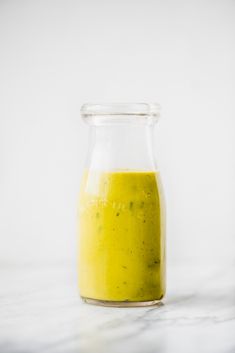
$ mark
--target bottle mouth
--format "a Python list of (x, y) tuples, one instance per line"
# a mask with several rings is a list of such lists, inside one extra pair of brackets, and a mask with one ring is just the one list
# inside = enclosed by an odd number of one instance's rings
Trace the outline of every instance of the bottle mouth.
[(155, 122), (159, 119), (160, 115), (160, 105), (157, 103), (119, 103), (99, 104), (95, 104), (85, 103), (81, 108), (81, 115), (85, 122), (94, 122), (95, 117), (96, 122), (103, 123), (111, 121), (120, 122), (127, 121), (146, 120), (146, 119), (150, 122)]

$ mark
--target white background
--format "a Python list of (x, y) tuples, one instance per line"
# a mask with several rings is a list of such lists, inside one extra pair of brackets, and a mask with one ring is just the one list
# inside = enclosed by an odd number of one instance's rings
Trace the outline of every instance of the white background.
[(13, 1), (1, 0), (0, 8), (0, 264), (20, 264), (65, 262), (73, 264), (75, 257), (76, 212), (77, 194), (87, 147), (88, 130), (79, 117), (80, 105), (85, 102), (120, 102), (158, 101), (162, 107), (162, 116), (156, 128), (155, 139), (156, 155), (164, 184), (168, 211), (167, 225), (168, 261), (173, 264), (234, 262), (235, 234), (235, 158), (235, 102), (235, 4), (234, 0), (153, 1), (147, 0)]

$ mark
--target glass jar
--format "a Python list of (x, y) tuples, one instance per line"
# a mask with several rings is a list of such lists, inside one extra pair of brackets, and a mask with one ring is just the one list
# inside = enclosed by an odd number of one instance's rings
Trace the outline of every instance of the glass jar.
[(113, 306), (141, 306), (152, 305), (160, 301), (165, 293), (165, 216), (160, 178), (155, 162), (152, 144), (153, 134), (153, 127), (159, 116), (159, 106), (155, 104), (136, 103), (138, 104), (109, 104), (105, 105), (91, 104), (82, 105), (81, 112), (82, 118), (90, 126), (90, 142), (87, 162), (80, 189), (79, 210), (79, 281), (80, 295), (85, 302), (102, 305)]

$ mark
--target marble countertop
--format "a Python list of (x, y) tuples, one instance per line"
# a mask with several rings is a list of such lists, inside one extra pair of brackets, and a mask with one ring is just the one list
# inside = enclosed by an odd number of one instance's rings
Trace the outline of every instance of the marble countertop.
[(208, 353), (235, 353), (235, 266), (228, 265), (221, 267), (185, 266), (168, 266), (168, 290), (163, 305), (144, 308), (111, 308), (101, 307), (85, 304), (79, 299), (76, 286), (75, 273), (71, 270), (74, 266), (66, 266), (59, 264), (44, 266), (37, 265), (23, 266), (2, 265), (0, 271), (0, 353), (118, 353), (122, 352), (129, 353), (189, 353), (193, 352)]

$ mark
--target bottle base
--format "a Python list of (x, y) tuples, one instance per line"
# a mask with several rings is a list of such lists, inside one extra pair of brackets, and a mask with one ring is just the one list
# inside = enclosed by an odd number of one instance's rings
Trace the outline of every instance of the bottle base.
[(162, 306), (163, 304), (161, 301), (161, 299), (146, 301), (111, 301), (94, 299), (83, 297), (81, 297), (84, 302), (89, 304), (101, 306), (112, 307), (138, 307), (157, 306)]

